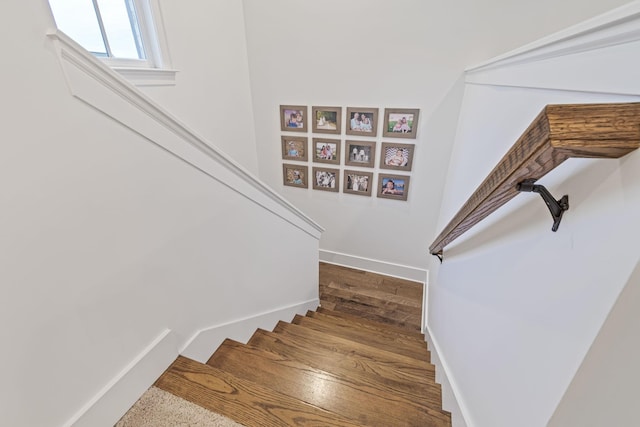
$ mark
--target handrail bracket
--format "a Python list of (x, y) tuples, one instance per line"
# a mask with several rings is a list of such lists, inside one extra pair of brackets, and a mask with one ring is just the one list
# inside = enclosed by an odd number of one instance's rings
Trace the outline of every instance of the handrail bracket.
[(520, 192), (535, 192), (541, 195), (550, 212), (554, 222), (553, 221), (552, 231), (556, 232), (560, 224), (564, 211), (569, 209), (568, 195), (564, 195), (561, 199), (556, 200), (544, 186), (534, 184), (537, 179), (526, 179), (516, 185), (516, 190)]

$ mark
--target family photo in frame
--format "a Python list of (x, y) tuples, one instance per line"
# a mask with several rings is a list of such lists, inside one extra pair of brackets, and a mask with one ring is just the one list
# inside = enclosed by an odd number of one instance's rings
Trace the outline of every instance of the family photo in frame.
[(380, 168), (385, 169), (392, 169), (406, 171), (411, 171), (415, 146), (414, 144), (404, 144), (383, 142), (381, 146)]
[(313, 167), (313, 189), (326, 191), (337, 192), (339, 191), (339, 169), (328, 169), (317, 167)]
[(371, 137), (375, 137), (377, 133), (377, 128), (378, 108), (365, 108), (347, 107), (347, 116), (346, 135), (355, 135)]
[(289, 164), (283, 164), (283, 185), (304, 188), (308, 188), (308, 167), (304, 166)]
[(340, 151), (341, 141), (337, 139), (312, 138), (313, 154), (313, 161), (319, 163), (340, 164)]
[(377, 197), (407, 201), (410, 177), (402, 175), (393, 175), (379, 174)]
[(343, 191), (344, 193), (355, 194), (365, 196), (371, 196), (373, 184), (373, 173), (353, 170), (344, 170), (344, 184)]
[(418, 127), (419, 109), (392, 109), (386, 108), (384, 115), (383, 136), (387, 137), (415, 139)]
[(371, 141), (345, 141), (345, 152), (344, 156), (345, 160), (345, 165), (365, 167), (374, 167), (375, 155), (375, 142)]
[(322, 133), (341, 134), (341, 125), (342, 107), (318, 107), (314, 106), (312, 109), (312, 114), (313, 122), (312, 131), (315, 133)]
[(282, 131), (301, 132), (307, 132), (307, 106), (281, 105), (280, 108), (280, 115), (281, 129)]
[(308, 137), (281, 136), (282, 150), (282, 158), (286, 160), (307, 161), (308, 159), (308, 153), (307, 151)]

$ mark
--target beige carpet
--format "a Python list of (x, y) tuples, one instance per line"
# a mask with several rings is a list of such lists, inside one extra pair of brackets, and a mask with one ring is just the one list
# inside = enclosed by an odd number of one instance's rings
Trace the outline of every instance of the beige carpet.
[(179, 426), (200, 427), (243, 427), (239, 424), (228, 418), (210, 411), (155, 387), (151, 387), (118, 422), (114, 427), (175, 427)]

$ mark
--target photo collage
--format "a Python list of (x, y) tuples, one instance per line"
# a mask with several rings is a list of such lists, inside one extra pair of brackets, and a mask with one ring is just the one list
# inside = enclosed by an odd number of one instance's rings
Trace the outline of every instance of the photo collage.
[[(281, 140), (283, 167), (283, 185), (308, 189), (311, 182), (311, 189), (371, 197), (374, 193), (377, 197), (406, 201), (408, 197), (410, 178), (416, 144), (393, 142), (395, 138), (416, 139), (419, 115), (419, 109), (397, 108), (385, 108), (383, 117), (379, 117), (380, 108), (312, 106), (310, 110), (306, 105), (280, 105)], [(380, 126), (383, 141), (378, 136)]]

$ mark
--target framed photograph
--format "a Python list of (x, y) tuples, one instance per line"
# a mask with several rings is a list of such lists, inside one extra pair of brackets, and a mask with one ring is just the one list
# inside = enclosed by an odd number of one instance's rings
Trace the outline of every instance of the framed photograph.
[(377, 197), (393, 199), (406, 201), (408, 193), (409, 187), (410, 176), (398, 175), (393, 175), (379, 174), (378, 184)]
[(339, 169), (329, 169), (317, 167), (313, 167), (313, 189), (326, 191), (337, 192), (339, 191)]
[(374, 167), (375, 159), (375, 141), (351, 141), (347, 140), (345, 143), (345, 152), (344, 156), (345, 160), (345, 165), (365, 167)]
[(373, 184), (373, 173), (353, 170), (344, 170), (343, 189), (343, 193), (355, 194), (365, 196), (371, 196)]
[(355, 135), (371, 137), (375, 137), (377, 133), (378, 113), (378, 108), (367, 108), (347, 107), (347, 112), (346, 135)]
[(341, 141), (337, 139), (312, 138), (313, 162), (321, 163), (338, 164), (340, 163), (340, 151)]
[(312, 106), (312, 114), (313, 124), (312, 131), (315, 133), (320, 133), (341, 134), (341, 117), (342, 119), (341, 107), (322, 107)]
[(380, 164), (380, 168), (385, 169), (392, 169), (406, 171), (411, 171), (412, 164), (415, 147), (415, 144), (404, 144), (383, 142), (381, 147)]
[(283, 184), (289, 186), (304, 188), (308, 188), (308, 182), (307, 178), (308, 174), (308, 167), (299, 165), (289, 164), (283, 164)]
[(308, 153), (307, 149), (308, 145), (308, 137), (281, 136), (282, 152), (282, 158), (286, 160), (308, 161)]
[(307, 124), (307, 106), (281, 105), (280, 108), (281, 131), (303, 132), (307, 132), (308, 129)]
[(385, 109), (384, 117), (383, 136), (398, 138), (406, 138), (415, 139), (418, 127), (419, 109), (390, 109)]

